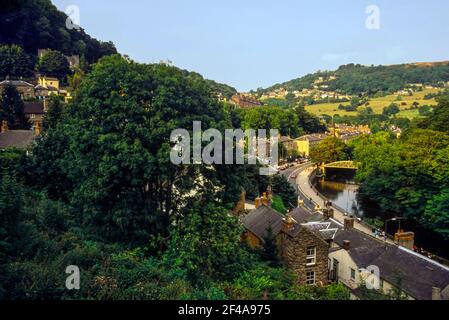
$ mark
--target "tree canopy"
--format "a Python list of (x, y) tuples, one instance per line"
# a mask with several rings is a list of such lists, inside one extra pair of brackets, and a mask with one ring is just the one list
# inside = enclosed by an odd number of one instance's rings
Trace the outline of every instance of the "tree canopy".
[(51, 50), (45, 53), (40, 59), (37, 66), (38, 71), (46, 75), (50, 76), (54, 76), (61, 79), (65, 78), (69, 74), (70, 70), (69, 64), (65, 56), (61, 52)]
[(338, 161), (348, 160), (349, 156), (349, 151), (347, 145), (341, 140), (335, 137), (328, 137), (322, 141), (317, 145), (310, 150), (310, 156), (312, 160), (316, 163), (330, 163)]
[(102, 42), (92, 38), (82, 30), (70, 29), (66, 28), (67, 15), (59, 10), (52, 4), (50, 0), (8, 0), (3, 3), (0, 12), (0, 44), (15, 44), (22, 47), (28, 54), (37, 55), (37, 49), (51, 49), (59, 51), (68, 56), (75, 54), (86, 58), (89, 63), (94, 63), (103, 56), (117, 53), (115, 46), (110, 42)]
[(0, 45), (0, 78), (4, 78), (8, 76), (15, 77), (27, 77), (31, 76), (34, 69), (34, 60), (33, 56), (29, 55), (20, 47), (16, 45)]

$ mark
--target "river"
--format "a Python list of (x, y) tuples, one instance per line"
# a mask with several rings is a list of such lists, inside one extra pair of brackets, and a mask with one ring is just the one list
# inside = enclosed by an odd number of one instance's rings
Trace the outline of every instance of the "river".
[[(377, 204), (362, 197), (358, 193), (359, 186), (354, 183), (354, 174), (338, 172), (340, 173), (330, 175), (324, 180), (317, 178), (314, 184), (318, 191), (331, 201), (337, 206), (354, 216), (362, 219), (373, 218), (378, 218), (384, 221), (396, 216), (394, 213), (382, 211)], [(401, 222), (400, 226), (398, 221), (389, 221), (387, 227), (388, 234), (393, 234), (401, 227), (404, 231), (413, 231), (415, 234), (415, 245), (420, 248), (449, 260), (449, 240), (445, 240), (442, 236), (430, 230), (423, 228), (420, 224), (413, 220), (406, 220)]]

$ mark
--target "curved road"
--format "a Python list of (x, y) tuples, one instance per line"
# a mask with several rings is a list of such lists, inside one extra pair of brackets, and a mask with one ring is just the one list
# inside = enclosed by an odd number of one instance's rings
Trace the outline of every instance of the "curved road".
[[(317, 203), (323, 209), (325, 200), (322, 199), (311, 186), (309, 182), (309, 177), (313, 170), (313, 163), (307, 163), (305, 164), (299, 165), (288, 169), (281, 172), (281, 174), (285, 176), (298, 192), (300, 196), (304, 201), (305, 207), (314, 213)], [(361, 223), (361, 221), (355, 220), (354, 227), (355, 228), (369, 235), (373, 236), (372, 228)], [(344, 220), (347, 217), (347, 213), (344, 212), (337, 208), (333, 207), (334, 211), (334, 220), (339, 221), (343, 226)], [(295, 174), (298, 177), (294, 178)]]

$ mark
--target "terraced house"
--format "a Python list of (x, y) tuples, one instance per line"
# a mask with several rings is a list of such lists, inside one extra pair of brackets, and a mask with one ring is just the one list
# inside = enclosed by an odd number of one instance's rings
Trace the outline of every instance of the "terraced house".
[[(262, 248), (269, 229), (276, 240), (284, 266), (294, 271), (298, 278), (298, 283), (312, 285), (325, 285), (331, 282), (340, 282), (349, 288), (354, 299), (366, 299), (367, 292), (384, 298), (398, 293), (402, 299), (417, 300), (449, 300), (449, 267), (443, 265), (416, 253), (409, 249), (400, 245), (389, 243), (362, 232), (354, 228), (354, 219), (346, 217), (344, 225), (334, 219), (332, 210), (324, 210), (320, 212), (312, 212), (302, 207), (298, 207), (285, 216), (270, 208), (263, 203), (241, 220), (246, 230), (243, 237), (253, 248)], [(378, 285), (365, 290), (367, 281), (372, 281), (372, 267), (379, 269)]]

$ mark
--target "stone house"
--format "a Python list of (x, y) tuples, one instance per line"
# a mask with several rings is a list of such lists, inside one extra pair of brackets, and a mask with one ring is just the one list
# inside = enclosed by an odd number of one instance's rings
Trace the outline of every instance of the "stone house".
[(258, 107), (262, 106), (262, 103), (256, 99), (245, 96), (241, 94), (237, 94), (231, 97), (231, 103), (241, 108), (249, 108)]
[(8, 126), (6, 121), (2, 121), (2, 124), (0, 130), (0, 150), (3, 150), (11, 148), (22, 149), (26, 149), (32, 145), (40, 131), (26, 130), (9, 130)]
[[(345, 227), (337, 232), (329, 256), (329, 267), (332, 280), (340, 282), (347, 286), (351, 291), (354, 297), (359, 298), (364, 296), (361, 287), (369, 283), (378, 291), (387, 294), (392, 293), (394, 289), (400, 289), (409, 300), (449, 300), (449, 268), (438, 263), (402, 246), (391, 244), (366, 234), (354, 228), (351, 219), (347, 219)], [(374, 270), (378, 270), (378, 275), (373, 276)]]
[(47, 101), (46, 103), (45, 99), (43, 103), (39, 102), (24, 102), (24, 114), (28, 121), (31, 125), (34, 130), (40, 130), (42, 127), (43, 118), (46, 111), (46, 107)]
[(295, 140), (298, 152), (298, 153), (303, 155), (309, 158), (311, 149), (317, 145), (323, 140), (328, 137), (327, 135), (323, 134), (309, 134), (311, 135), (306, 135), (299, 138)]
[(309, 222), (304, 219), (305, 214), (310, 215), (302, 208), (298, 208), (285, 216), (263, 204), (262, 204), (242, 219), (243, 224), (246, 230), (242, 237), (252, 248), (262, 248), (269, 231), (271, 229), (272, 236), (274, 236), (279, 249), (281, 260), (286, 267), (294, 271), (298, 278), (299, 284), (316, 285), (326, 285), (328, 282), (328, 257), (332, 239), (336, 231), (331, 223), (315, 221)]
[(35, 99), (35, 94), (34, 85), (22, 80), (11, 80), (7, 79), (5, 80), (0, 82), (0, 89), (2, 89), (8, 86), (12, 86), (16, 88), (20, 95), (23, 100)]

